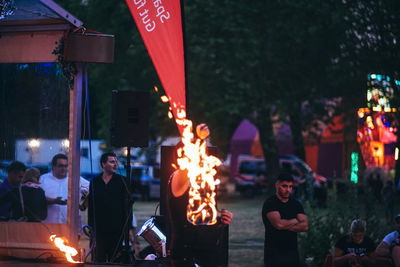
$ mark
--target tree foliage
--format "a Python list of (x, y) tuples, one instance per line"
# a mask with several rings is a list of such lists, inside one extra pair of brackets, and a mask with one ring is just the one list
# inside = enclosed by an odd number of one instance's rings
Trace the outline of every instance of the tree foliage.
[[(296, 155), (304, 158), (302, 132), (311, 128), (317, 119), (328, 118), (324, 99), (343, 97), (343, 108), (349, 115), (347, 125), (354, 125), (356, 107), (364, 106), (366, 77), (369, 72), (381, 72), (398, 74), (398, 54), (399, 4), (393, 1), (302, 0), (298, 1), (282, 0), (248, 2), (235, 0), (184, 1), (185, 48), (188, 84), (188, 115), (196, 123), (205, 122), (209, 124), (213, 143), (219, 147), (224, 153), (228, 153), (231, 136), (242, 119), (249, 118), (258, 127), (265, 158), (273, 170), (278, 165), (277, 152), (271, 117), (278, 112), (282, 120), (290, 123)], [(92, 91), (92, 106), (98, 138), (106, 138), (110, 114), (110, 94), (111, 89), (130, 90), (152, 90), (154, 85), (161, 85), (125, 2), (115, 2), (103, 0), (90, 0), (83, 2), (62, 0), (62, 4), (84, 21), (88, 28), (116, 35), (115, 64), (90, 66), (89, 72)], [(155, 94), (152, 101), (152, 137), (177, 133), (175, 125), (165, 117), (167, 107), (161, 104)], [(304, 113), (306, 104), (308, 112)]]

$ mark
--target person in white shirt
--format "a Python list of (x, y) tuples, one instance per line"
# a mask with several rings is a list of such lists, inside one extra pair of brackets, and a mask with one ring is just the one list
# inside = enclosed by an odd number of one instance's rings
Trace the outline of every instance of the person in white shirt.
[[(44, 222), (53, 223), (67, 223), (67, 209), (68, 187), (68, 159), (66, 155), (62, 154), (58, 154), (53, 157), (52, 162), (52, 171), (41, 176), (40, 179), (41, 186), (45, 192), (45, 194), (48, 206), (48, 215)], [(89, 182), (80, 176), (80, 198), (87, 195), (89, 188)], [(81, 218), (79, 213), (80, 226), (81, 224)]]
[(398, 267), (400, 266), (400, 213), (395, 216), (394, 222), (395, 220), (395, 231), (392, 232), (386, 235), (376, 249), (376, 254), (381, 257), (391, 257), (395, 266)]

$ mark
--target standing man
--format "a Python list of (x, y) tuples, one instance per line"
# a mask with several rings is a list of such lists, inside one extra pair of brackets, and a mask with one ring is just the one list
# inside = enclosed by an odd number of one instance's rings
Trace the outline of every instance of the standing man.
[[(0, 184), (0, 197), (4, 196), (14, 188), (17, 188), (20, 184), (24, 175), (26, 168), (26, 166), (22, 163), (18, 161), (13, 161), (7, 168), (7, 176), (4, 181)], [(10, 215), (9, 212), (12, 202), (6, 202), (1, 205), (0, 206), (0, 221), (8, 220)]]
[(276, 194), (265, 201), (262, 210), (262, 217), (265, 228), (264, 264), (268, 267), (292, 267), (299, 266), (299, 257), (297, 243), (297, 232), (308, 232), (308, 222), (302, 206), (298, 201), (290, 197), (294, 184), (294, 179), (289, 173), (281, 173), (278, 178), (275, 184)]
[(129, 190), (126, 178), (116, 173), (118, 165), (115, 153), (104, 153), (101, 157), (100, 162), (103, 172), (98, 176), (93, 179), (90, 183), (90, 192), (88, 197), (89, 201), (89, 224), (94, 231), (95, 243), (94, 258), (95, 262), (116, 262), (120, 261), (124, 231), (124, 227), (127, 223), (130, 227), (132, 224), (131, 217), (127, 218), (126, 198)]
[[(51, 163), (52, 167), (52, 171), (41, 176), (40, 179), (41, 186), (45, 192), (45, 194), (48, 206), (48, 215), (44, 222), (53, 223), (67, 223), (67, 209), (68, 187), (68, 159), (66, 155), (62, 154), (56, 154), (53, 158)], [(82, 195), (84, 196), (88, 193), (89, 183), (88, 181), (81, 177), (80, 178), (80, 198)], [(81, 217), (79, 217), (80, 223), (81, 225)]]

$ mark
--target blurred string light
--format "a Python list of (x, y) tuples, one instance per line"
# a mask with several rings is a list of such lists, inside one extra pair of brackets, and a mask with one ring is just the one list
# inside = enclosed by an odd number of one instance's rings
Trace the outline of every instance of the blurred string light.
[(40, 143), (39, 139), (30, 139), (28, 142), (28, 144), (29, 148), (33, 149), (38, 148), (40, 147)]
[[(63, 73), (62, 67), (60, 64), (54, 63), (49, 63), (45, 62), (47, 63), (36, 63), (32, 64), (22, 63), (16, 64), (16, 67), (17, 71), (26, 71), (30, 69), (32, 69), (35, 73), (42, 74), (42, 73), (47, 74), (55, 74), (57, 78), (58, 77), (62, 77)], [(1, 0), (0, 0), (0, 4), (1, 2)]]
[(351, 182), (356, 183), (358, 183), (358, 169), (359, 171), (358, 164), (358, 153), (354, 152), (351, 155), (351, 176), (350, 178)]
[(64, 150), (66, 152), (70, 151), (69, 150), (70, 143), (68, 139), (63, 139), (61, 143), (62, 150)]
[(62, 142), (62, 146), (66, 148), (69, 148), (69, 144), (70, 144), (68, 139), (64, 139)]

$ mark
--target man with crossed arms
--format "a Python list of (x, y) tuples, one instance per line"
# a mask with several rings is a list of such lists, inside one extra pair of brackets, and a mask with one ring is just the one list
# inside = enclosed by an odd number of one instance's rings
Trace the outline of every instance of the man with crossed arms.
[(262, 210), (262, 217), (265, 228), (264, 261), (265, 266), (270, 267), (292, 267), (299, 266), (299, 257), (297, 243), (297, 232), (308, 232), (308, 222), (302, 206), (298, 201), (290, 197), (294, 184), (294, 179), (289, 173), (281, 173), (278, 178), (275, 184), (276, 194), (265, 201)]

